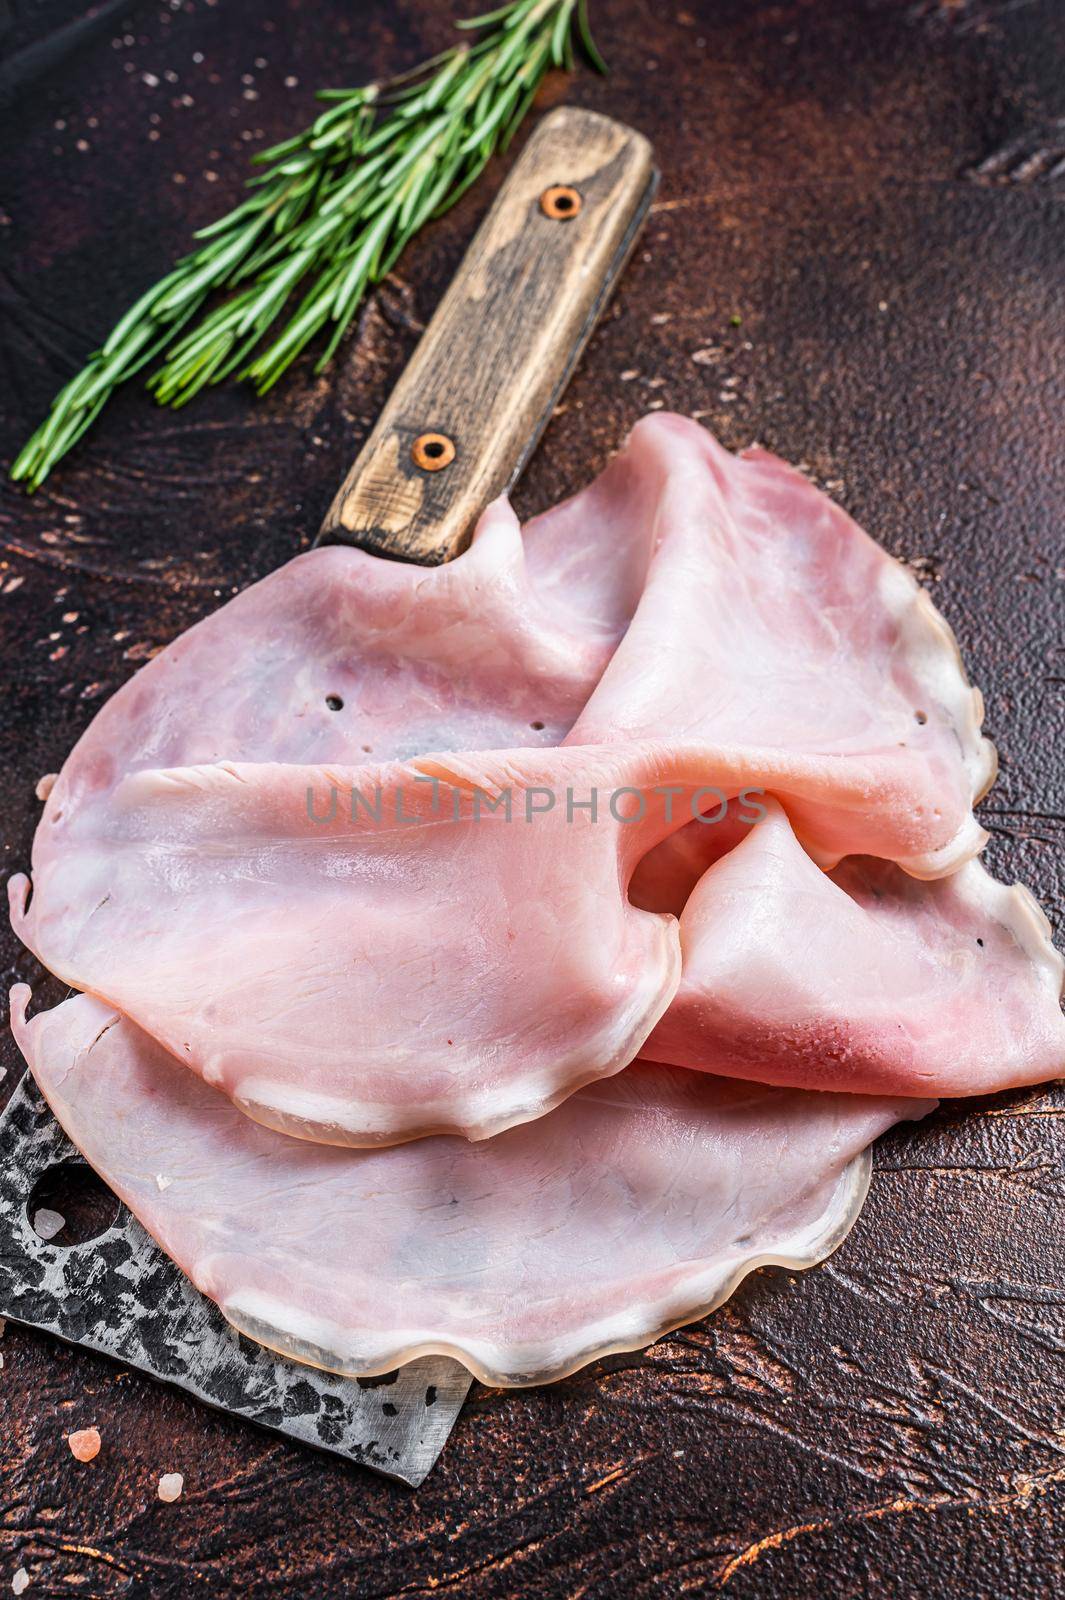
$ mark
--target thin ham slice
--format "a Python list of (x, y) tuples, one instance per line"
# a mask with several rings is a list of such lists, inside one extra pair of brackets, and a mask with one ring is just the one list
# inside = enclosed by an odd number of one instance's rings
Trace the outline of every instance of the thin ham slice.
[(91, 840), (116, 786), (130, 772), (224, 761), (354, 765), (434, 752), (647, 741), (690, 747), (712, 784), (726, 774), (771, 782), (815, 852), (826, 859), (858, 851), (899, 859), (920, 875), (937, 875), (978, 848), (984, 840), (968, 809), (994, 775), (994, 750), (979, 734), (982, 700), (964, 677), (953, 636), (914, 579), (803, 477), (763, 451), (732, 457), (705, 430), (682, 418), (654, 415), (636, 426), (625, 450), (588, 489), (520, 530), (504, 500), (485, 511), (468, 552), (444, 567), (418, 569), (341, 546), (310, 551), (254, 585), (183, 635), (131, 679), (96, 716), (51, 790), (45, 821), (66, 826), (37, 840), (34, 861), (74, 839)]
[[(525, 801), (547, 803), (567, 758), (576, 784), (589, 781), (588, 762), (554, 752), (524, 752), (494, 766), (455, 758), (356, 769), (260, 764), (208, 766), (132, 773), (111, 794), (105, 838), (59, 852), (39, 871), (31, 909), (14, 908), (15, 925), (60, 976), (107, 999), (256, 1119), (301, 1137), (354, 1145), (389, 1143), (447, 1130), (478, 1139), (540, 1114), (586, 1081), (617, 1072), (634, 1058), (680, 981), (680, 949), (676, 919), (632, 907), (622, 888), (648, 829), (577, 809), (569, 819), (564, 801), (526, 819)], [(597, 771), (610, 793), (623, 766), (614, 754)], [(512, 811), (488, 809), (509, 789)]]
[(706, 431), (684, 418), (658, 415), (636, 425), (626, 449), (587, 491), (549, 516), (575, 540), (610, 519), (623, 547), (650, 529), (655, 550), (632, 624), (567, 739), (569, 744), (627, 742), (647, 738), (708, 744), (756, 772), (777, 764), (771, 784), (807, 844), (825, 865), (857, 851), (895, 859), (916, 876), (937, 878), (979, 850), (987, 837), (972, 818), (972, 805), (992, 783), (996, 767), (994, 747), (982, 736), (983, 699), (967, 680), (952, 632), (912, 575), (867, 536), (846, 513), (793, 468), (760, 448), (733, 457)]
[(68, 1135), (169, 1254), (238, 1329), (285, 1354), (341, 1373), (370, 1376), (427, 1353), (451, 1354), (491, 1384), (527, 1384), (556, 1378), (607, 1352), (635, 1348), (718, 1305), (752, 1267), (768, 1262), (807, 1267), (835, 1248), (858, 1212), (868, 1183), (870, 1141), (895, 1121), (925, 1114), (928, 1103), (766, 1089), (642, 1063), (577, 1094), (550, 1115), (479, 1145), (441, 1136), (383, 1151), (355, 1152), (305, 1144), (255, 1125), (111, 1007), (84, 995), (26, 1022), (27, 987), (12, 994), (15, 1033), (37, 1080)]
[[(966, 1095), (1042, 1081), (1065, 1074), (1065, 1022), (1060, 1003), (1065, 965), (1051, 942), (1049, 924), (1026, 889), (999, 885), (976, 860), (933, 884), (917, 882), (891, 863), (853, 856), (827, 875), (802, 850), (782, 809), (770, 801), (767, 814), (729, 853), (714, 858), (714, 832), (691, 823), (641, 863), (643, 903), (665, 910), (681, 902), (682, 979), (675, 1000), (642, 1049), (651, 1058), (770, 1083), (875, 1094)], [(688, 897), (682, 880), (685, 867), (695, 883)]]
[(630, 569), (640, 550), (606, 550), (608, 527), (589, 528), (582, 575), (547, 527), (525, 542), (511, 508), (501, 500), (484, 512), (469, 550), (453, 563), (429, 569), (383, 559), (343, 546), (319, 548), (298, 556), (199, 622), (152, 659), (103, 706), (65, 764), (51, 796), (53, 808), (82, 815), (86, 828), (122, 777), (135, 771), (224, 761), (359, 764), (442, 750), (558, 744), (592, 691), (630, 617), (640, 580)]

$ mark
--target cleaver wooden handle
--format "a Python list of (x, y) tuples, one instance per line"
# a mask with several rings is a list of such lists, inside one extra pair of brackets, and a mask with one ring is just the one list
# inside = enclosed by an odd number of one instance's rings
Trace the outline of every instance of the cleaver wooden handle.
[(449, 560), (466, 547), (477, 517), (488, 503), (514, 483), (535, 446), (635, 242), (658, 181), (648, 140), (623, 124), (586, 110), (562, 106), (539, 124), (470, 245), (462, 264), (323, 522), (319, 542), (344, 542), (387, 556), (431, 566)]

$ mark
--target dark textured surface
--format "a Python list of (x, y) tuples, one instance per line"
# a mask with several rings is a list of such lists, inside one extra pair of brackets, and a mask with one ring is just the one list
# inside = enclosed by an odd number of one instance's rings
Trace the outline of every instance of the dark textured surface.
[[(863, 1219), (832, 1263), (803, 1277), (761, 1273), (712, 1322), (547, 1391), (508, 1396), (478, 1391), (433, 1474), (416, 1494), (227, 1420), (106, 1362), (10, 1327), (3, 1342), (0, 1586), (24, 1563), (38, 1595), (574, 1596), (638, 1595), (1032, 1597), (1061, 1592), (1065, 1514), (1064, 1095), (1054, 1088), (940, 1112), (934, 1123), (887, 1139)], [(984, 691), (1004, 773), (985, 809), (994, 869), (1029, 881), (1059, 924), (1065, 911), (1065, 541), (1065, 317), (1060, 119), (1065, 112), (1065, 11), (1058, 0), (819, 0), (815, 3), (592, 1), (614, 76), (573, 82), (571, 97), (632, 122), (653, 138), (665, 179), (646, 237), (518, 493), (526, 512), (585, 481), (649, 404), (701, 415), (733, 447), (757, 437), (811, 471), (932, 586)], [(0, 491), (5, 691), (2, 818), (6, 865), (24, 866), (35, 820), (34, 779), (56, 766), (106, 691), (207, 608), (307, 543), (500, 177), (501, 167), (416, 246), (363, 320), (340, 373), (315, 381), (305, 369), (262, 405), (230, 390), (172, 417), (130, 392), (115, 403), (86, 447), (33, 503)], [(0, 128), (0, 303), (4, 318), (0, 453), (7, 460), (61, 377), (202, 222), (235, 197), (244, 153), (305, 119), (312, 87), (405, 65), (447, 40), (445, 4), (190, 0), (172, 10), (148, 3), (31, 88)], [(73, 5), (18, 3), (0, 50), (23, 48), (76, 13)], [(95, 1422), (105, 1443), (91, 1467), (74, 1464), (62, 1434)], [(185, 1499), (159, 1505), (154, 1482), (168, 1469), (186, 1474)], [(5, 934), (6, 972), (40, 983), (34, 964)]]

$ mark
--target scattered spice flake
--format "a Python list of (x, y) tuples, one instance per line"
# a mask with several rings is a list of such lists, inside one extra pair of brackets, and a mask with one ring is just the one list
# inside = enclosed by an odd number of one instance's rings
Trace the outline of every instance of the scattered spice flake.
[(160, 1500), (165, 1503), (172, 1503), (178, 1500), (182, 1495), (184, 1486), (184, 1479), (182, 1473), (166, 1473), (159, 1478), (157, 1493)]
[(38, 781), (35, 790), (36, 798), (42, 802), (47, 800), (58, 777), (58, 773), (49, 773), (42, 776)]
[(90, 1462), (98, 1455), (101, 1448), (101, 1437), (97, 1428), (93, 1426), (86, 1429), (78, 1430), (69, 1434), (67, 1440), (71, 1452), (75, 1459), (81, 1462)]
[(12, 1578), (12, 1587), (13, 1593), (17, 1596), (23, 1594), (29, 1585), (30, 1581), (30, 1577), (24, 1566), (17, 1569)]
[(33, 1219), (34, 1230), (41, 1239), (46, 1241), (50, 1240), (63, 1230), (66, 1224), (66, 1219), (59, 1213), (43, 1206), (35, 1212)]

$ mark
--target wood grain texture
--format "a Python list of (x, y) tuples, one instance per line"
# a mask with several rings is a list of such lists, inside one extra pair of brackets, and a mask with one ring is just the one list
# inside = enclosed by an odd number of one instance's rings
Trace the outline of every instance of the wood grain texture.
[[(648, 140), (612, 119), (574, 107), (559, 107), (539, 124), (507, 179), (323, 523), (320, 541), (354, 543), (377, 553), (429, 565), (448, 560), (466, 546), (479, 512), (515, 481), (543, 430), (633, 245), (652, 198), (656, 177)], [(424, 460), (418, 444), (429, 433), (451, 444), (447, 466)], [(434, 440), (440, 461), (445, 446)]]
[[(250, 1429), (103, 1360), (9, 1325), (0, 1345), (0, 1592), (24, 1564), (37, 1594), (117, 1600), (672, 1600), (1058, 1600), (1065, 1535), (1065, 1089), (1053, 1086), (944, 1109), (880, 1143), (869, 1201), (855, 1231), (822, 1270), (758, 1273), (722, 1312), (653, 1348), (528, 1395), (476, 1390), (437, 1467), (416, 1494)], [(527, 516), (583, 485), (652, 405), (699, 416), (734, 450), (757, 439), (805, 468), (920, 577), (957, 631), (1004, 764), (982, 811), (993, 872), (1031, 884), (1061, 933), (1065, 920), (1065, 467), (1060, 438), (1065, 405), (1065, 211), (1060, 180), (1001, 184), (969, 177), (990, 154), (1041, 132), (1065, 111), (1065, 11), (1057, 0), (676, 0), (592, 0), (591, 12), (613, 72), (548, 83), (539, 110), (563, 94), (639, 128), (653, 141), (664, 182), (633, 260), (515, 494)], [(0, 823), (5, 871), (24, 868), (39, 811), (32, 785), (61, 761), (98, 706), (152, 651), (313, 540), (323, 513), (450, 281), (512, 155), (411, 248), (362, 316), (339, 372), (314, 379), (310, 359), (261, 403), (227, 388), (174, 416), (128, 390), (37, 498), (0, 486)], [(238, 199), (246, 152), (282, 138), (313, 115), (312, 87), (403, 69), (450, 41), (451, 0), (316, 0), (314, 12), (285, 0), (206, 6), (139, 10), (135, 26), (74, 59), (0, 128), (0, 456), (8, 461), (61, 379), (212, 215)], [(3, 928), (0, 967), (53, 1005), (65, 994)], [(5, 49), (85, 8), (20, 6)], [(95, 1423), (105, 1442), (90, 1467), (74, 1463), (62, 1435)], [(161, 1506), (155, 1481), (166, 1470), (186, 1474), (184, 1499)], [(6, 1035), (0, 1042), (8, 1086), (23, 1067)]]

